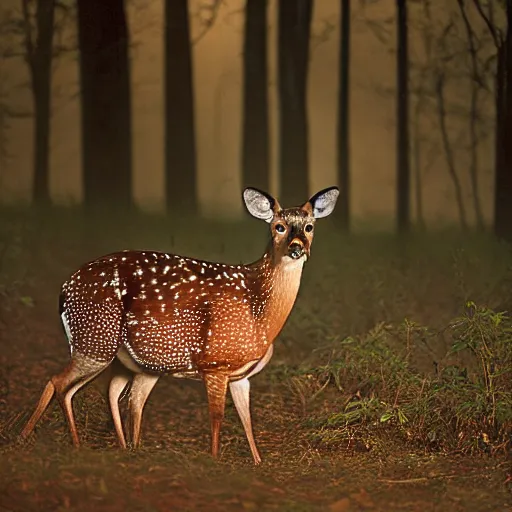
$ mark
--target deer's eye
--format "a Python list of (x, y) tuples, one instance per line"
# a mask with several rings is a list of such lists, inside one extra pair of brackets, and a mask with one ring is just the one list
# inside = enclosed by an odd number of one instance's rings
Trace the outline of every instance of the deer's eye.
[(286, 228), (283, 224), (279, 223), (275, 225), (275, 229), (277, 233), (282, 234), (284, 234), (286, 232)]
[(311, 233), (313, 230), (313, 225), (311, 224), (307, 224), (304, 229), (306, 233)]

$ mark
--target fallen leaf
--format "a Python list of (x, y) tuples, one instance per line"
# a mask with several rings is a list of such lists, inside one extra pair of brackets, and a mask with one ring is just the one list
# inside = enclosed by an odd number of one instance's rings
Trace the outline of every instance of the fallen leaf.
[(351, 498), (363, 507), (368, 508), (373, 508), (375, 505), (373, 501), (368, 493), (365, 489), (361, 488), (359, 493), (356, 493), (350, 494), (350, 498)]
[(350, 509), (350, 500), (347, 498), (343, 498), (333, 503), (329, 506), (329, 511), (332, 512), (348, 512)]

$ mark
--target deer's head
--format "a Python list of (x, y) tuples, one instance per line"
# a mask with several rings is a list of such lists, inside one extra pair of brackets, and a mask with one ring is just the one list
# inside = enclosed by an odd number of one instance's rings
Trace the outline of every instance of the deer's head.
[(245, 205), (250, 214), (256, 218), (266, 221), (270, 224), (273, 252), (275, 262), (285, 261), (305, 261), (309, 256), (314, 233), (314, 229), (316, 220), (327, 216), (333, 212), (339, 193), (338, 187), (330, 187), (322, 190), (314, 195), (300, 207), (282, 208), (276, 199), (264, 192), (251, 187), (244, 189), (243, 197)]

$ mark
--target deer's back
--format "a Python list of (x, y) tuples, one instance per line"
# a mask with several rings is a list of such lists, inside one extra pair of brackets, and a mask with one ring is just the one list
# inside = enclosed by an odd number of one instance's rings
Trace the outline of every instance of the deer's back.
[(251, 361), (261, 358), (269, 346), (255, 316), (260, 305), (247, 267), (218, 264), (156, 252), (134, 252), (130, 251), (108, 255), (85, 265), (73, 275), (63, 288), (64, 305), (71, 333), (72, 344), (77, 351), (90, 355), (96, 353), (104, 359), (114, 357), (121, 345), (125, 345), (132, 358), (144, 369), (149, 371), (194, 373), (218, 367), (236, 369)]

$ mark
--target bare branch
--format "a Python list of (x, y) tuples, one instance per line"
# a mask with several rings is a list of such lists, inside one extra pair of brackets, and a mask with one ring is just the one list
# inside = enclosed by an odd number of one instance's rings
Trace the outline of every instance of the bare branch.
[(7, 117), (11, 118), (22, 119), (26, 119), (32, 117), (33, 115), (32, 111), (28, 110), (21, 109), (15, 108), (7, 104), (3, 104), (5, 105), (2, 105), (3, 112)]
[(205, 20), (201, 20), (202, 24), (202, 31), (191, 42), (192, 45), (199, 43), (201, 39), (205, 36), (213, 26), (218, 16), (219, 11), (222, 4), (223, 4), (223, 0), (213, 0), (211, 5), (200, 4), (199, 9), (199, 17), (202, 10), (208, 12), (208, 16)]
[(484, 11), (481, 4), (479, 0), (472, 0), (480, 16), (485, 23), (492, 37), (497, 48), (502, 44), (501, 36), (499, 32), (490, 19)]
[(459, 8), (463, 21), (467, 37), (471, 62), (471, 75), (472, 79), (480, 85), (482, 85), (482, 80), (478, 73), (477, 51), (475, 41), (475, 34), (468, 17), (467, 14), (464, 3), (464, 0), (457, 0)]
[(5, 59), (13, 58), (26, 57), (26, 51), (16, 51), (11, 49), (7, 49), (1, 53), (1, 57)]
[(26, 51), (26, 60), (31, 68), (34, 56), (34, 43), (32, 37), (32, 30), (29, 3), (30, 0), (21, 0), (21, 4), (23, 17), (24, 39)]
[(311, 39), (311, 47), (312, 51), (316, 49), (324, 43), (328, 41), (335, 30), (337, 24), (329, 20), (323, 20), (323, 25), (321, 30), (312, 34)]
[(464, 230), (467, 226), (467, 223), (461, 184), (456, 169), (455, 160), (446, 122), (445, 90), (445, 78), (444, 73), (440, 72), (437, 78), (436, 85), (436, 93), (438, 105), (438, 115), (442, 141), (448, 168), (449, 174), (452, 180), (453, 184), (458, 208), (461, 225)]
[(475, 43), (474, 31), (471, 26), (464, 4), (464, 0), (458, 0), (459, 9), (462, 17), (466, 32), (471, 62), (471, 77), (472, 81), (471, 88), (470, 115), (469, 124), (470, 138), (469, 151), (471, 156), (469, 168), (475, 213), (479, 227), (482, 228), (484, 223), (480, 203), (478, 188), (478, 136), (477, 132), (478, 114), (479, 89), (483, 82), (478, 73), (477, 51)]

